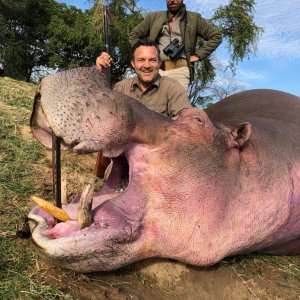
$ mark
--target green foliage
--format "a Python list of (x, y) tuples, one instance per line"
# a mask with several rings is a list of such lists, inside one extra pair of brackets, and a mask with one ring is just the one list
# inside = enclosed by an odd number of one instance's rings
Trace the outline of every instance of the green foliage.
[(228, 46), (230, 50), (231, 60), (231, 67), (234, 68), (238, 62), (249, 56), (250, 54), (255, 52), (258, 39), (264, 30), (255, 24), (253, 15), (255, 2), (254, 0), (231, 0), (229, 4), (221, 7), (217, 9), (212, 19), (212, 20), (218, 27), (227, 41)]
[(27, 59), (26, 45), (25, 41), (12, 39), (6, 44), (6, 48), (4, 53), (3, 54), (4, 66), (6, 74), (6, 75), (16, 79), (25, 80), (29, 77), (29, 72), (28, 65), (25, 63)]
[(95, 58), (99, 53), (103, 43), (97, 34), (91, 23), (89, 13), (80, 10), (73, 6), (69, 7), (63, 4), (59, 4), (55, 12), (52, 16), (48, 27), (49, 33), (48, 43), (46, 49), (49, 56), (49, 62), (47, 66), (61, 69), (66, 68), (70, 68), (78, 66), (90, 66), (95, 62)]
[(69, 7), (64, 4), (59, 4), (52, 0), (21, 0), (17, 2), (8, 0), (0, 0), (0, 37), (3, 42), (0, 48), (0, 62), (4, 68), (5, 75), (17, 79), (29, 81), (35, 71), (38, 73), (45, 68), (69, 68), (77, 66), (92, 65), (103, 44), (92, 25), (89, 12), (83, 12), (73, 6)]
[(34, 67), (45, 64), (45, 58), (43, 54), (46, 37), (47, 27), (49, 20), (49, 5), (54, 2), (51, 0), (22, 0), (18, 1), (0, 0), (0, 37), (2, 42), (2, 46), (0, 49), (0, 56), (6, 75), (18, 79), (29, 81)]
[[(257, 43), (261, 34), (263, 33), (263, 29), (255, 24), (253, 15), (255, 2), (254, 0), (231, 0), (228, 5), (222, 6), (215, 10), (214, 15), (210, 21), (219, 29), (223, 36), (223, 43), (227, 43), (230, 58), (229, 61), (229, 67), (234, 77), (236, 67), (239, 62), (248, 57), (255, 52)], [(217, 86), (212, 84), (216, 77), (216, 69), (210, 62), (211, 57), (207, 57), (206, 61), (196, 64), (195, 69), (195, 80), (190, 87), (190, 100), (193, 106), (204, 107), (209, 103), (217, 101), (236, 91), (236, 86), (225, 87), (221, 85)], [(198, 47), (202, 47), (203, 41), (199, 39)]]
[(203, 94), (199, 93), (199, 91), (203, 91), (208, 84), (209, 83), (213, 81), (216, 75), (215, 70), (209, 58), (205, 58), (194, 66), (195, 78), (198, 80), (194, 80), (191, 84), (189, 91), (189, 97), (190, 101), (193, 106), (204, 106), (209, 102), (211, 101), (210, 97), (204, 96)]
[[(204, 90), (207, 85), (214, 80), (215, 76), (216, 76), (214, 66), (213, 66), (209, 57), (206, 57), (206, 58), (197, 63), (196, 62), (193, 66), (194, 76), (196, 80), (195, 80), (190, 84), (189, 91), (189, 98), (191, 103), (194, 107), (199, 106), (206, 106), (204, 105), (211, 100), (208, 97), (201, 94), (198, 92)], [(201, 38), (198, 41), (197, 47), (200, 48), (203, 46), (204, 42)]]

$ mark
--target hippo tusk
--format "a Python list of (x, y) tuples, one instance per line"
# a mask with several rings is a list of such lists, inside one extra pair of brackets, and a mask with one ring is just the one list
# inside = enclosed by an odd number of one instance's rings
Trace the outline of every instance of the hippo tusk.
[(45, 200), (35, 196), (32, 196), (32, 200), (37, 204), (45, 211), (49, 214), (53, 216), (58, 220), (64, 222), (69, 220), (73, 220), (71, 218), (64, 210), (57, 207), (51, 203)]
[(65, 170), (63, 173), (62, 171), (61, 182), (61, 203), (65, 205), (68, 204), (67, 193), (67, 175)]
[(95, 178), (91, 178), (88, 183), (85, 187), (82, 193), (80, 198), (80, 202), (77, 213), (78, 221), (77, 219), (78, 226), (80, 229), (84, 229), (84, 228), (89, 226), (93, 223), (92, 214), (92, 202), (96, 179)]
[(113, 165), (113, 160), (111, 160), (104, 173), (104, 179), (103, 177), (104, 182), (107, 181), (108, 178), (111, 172)]

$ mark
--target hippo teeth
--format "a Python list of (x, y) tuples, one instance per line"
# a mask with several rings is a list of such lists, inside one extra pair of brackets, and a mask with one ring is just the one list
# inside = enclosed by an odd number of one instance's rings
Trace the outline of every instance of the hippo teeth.
[(95, 185), (96, 180), (95, 178), (91, 178), (88, 183), (85, 187), (81, 195), (80, 200), (80, 201), (77, 213), (78, 218), (77, 222), (79, 229), (83, 229), (89, 226), (93, 223), (92, 212), (92, 206), (93, 196)]
[(72, 220), (68, 214), (63, 210), (55, 206), (49, 202), (45, 200), (35, 196), (32, 196), (32, 200), (36, 203), (45, 211), (49, 214), (53, 216), (58, 220), (64, 222), (70, 220)]

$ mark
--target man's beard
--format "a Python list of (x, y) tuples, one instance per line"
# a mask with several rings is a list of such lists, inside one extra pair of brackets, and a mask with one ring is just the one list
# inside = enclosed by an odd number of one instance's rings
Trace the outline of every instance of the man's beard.
[(175, 15), (179, 12), (182, 7), (182, 4), (179, 5), (181, 6), (176, 7), (176, 8), (169, 5), (167, 5), (168, 10), (171, 14)]

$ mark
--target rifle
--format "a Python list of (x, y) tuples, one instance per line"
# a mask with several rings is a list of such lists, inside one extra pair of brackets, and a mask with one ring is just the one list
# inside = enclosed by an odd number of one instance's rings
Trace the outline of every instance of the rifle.
[[(109, 163), (109, 159), (104, 157), (102, 151), (99, 151), (97, 155), (95, 169), (95, 176), (96, 176), (100, 178), (104, 177), (105, 170)], [(105, 50), (108, 54), (109, 53), (109, 49), (108, 30), (108, 11), (107, 6), (104, 0), (101, 2), (103, 3), (104, 21), (104, 36)], [(109, 79), (111, 79), (111, 73), (111, 69), (109, 69)], [(111, 80), (110, 81), (110, 87), (111, 85)]]
[(53, 189), (55, 206), (59, 208), (63, 207), (62, 206), (61, 199), (61, 164), (60, 139), (56, 136), (54, 132), (52, 134), (52, 158), (53, 178)]

